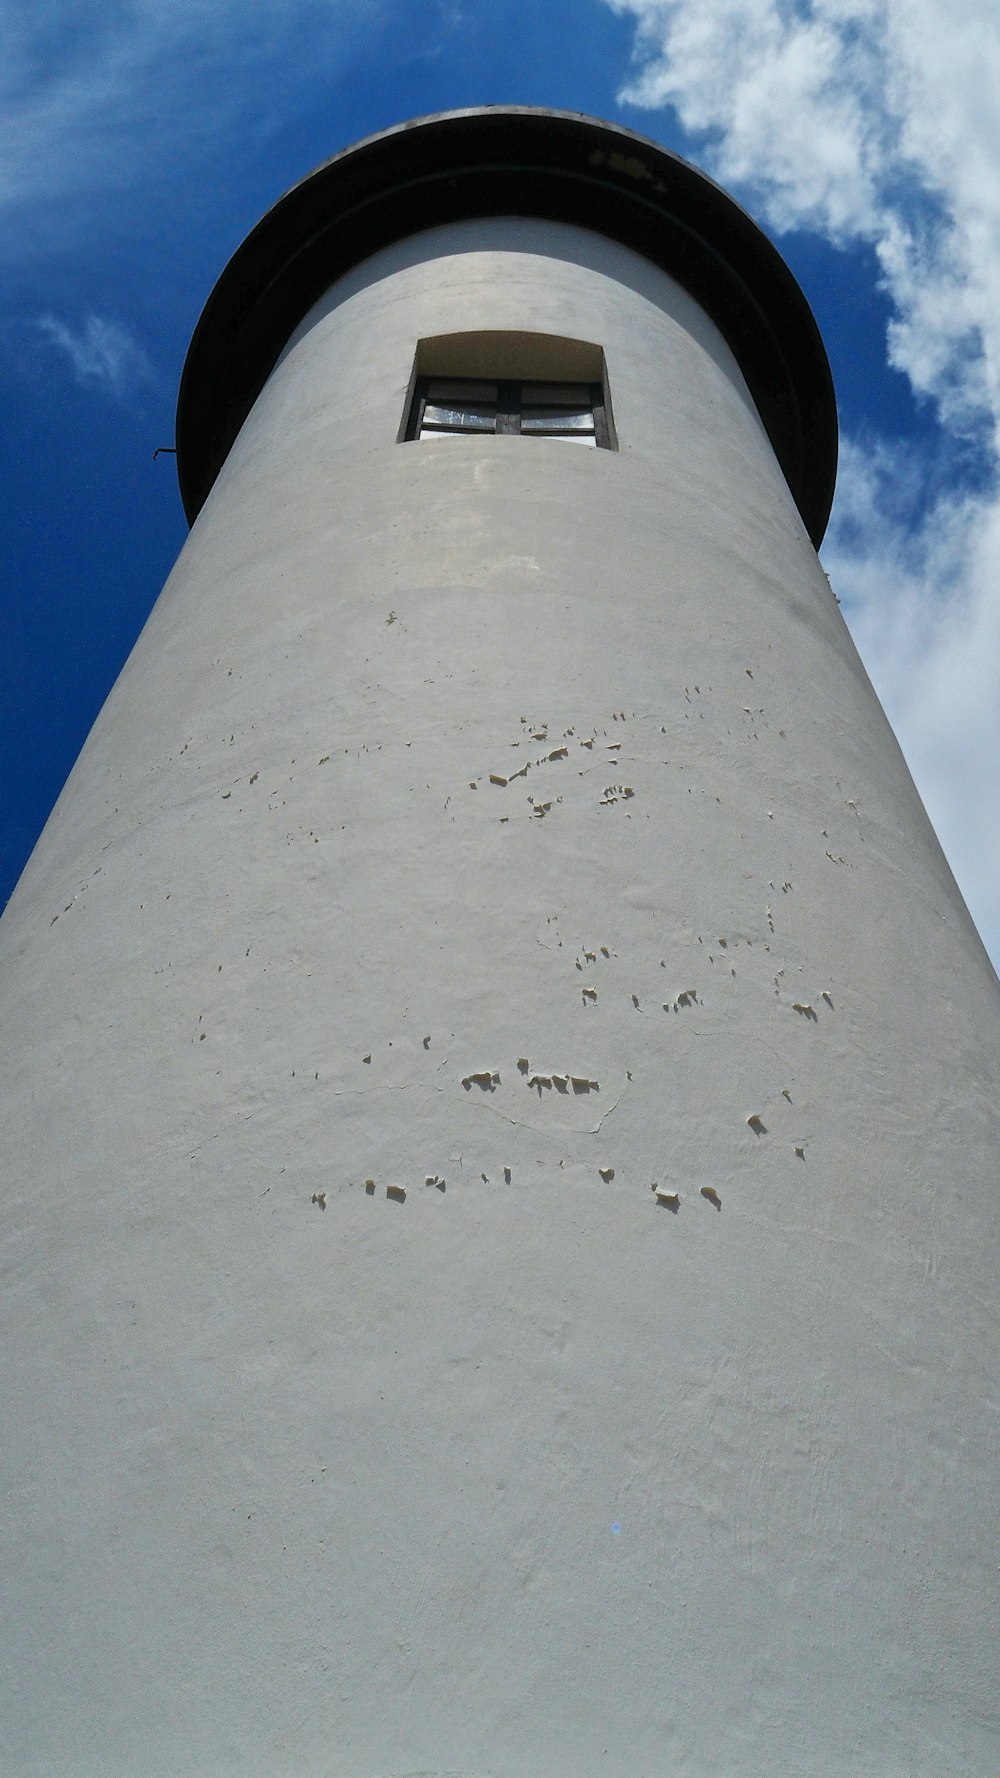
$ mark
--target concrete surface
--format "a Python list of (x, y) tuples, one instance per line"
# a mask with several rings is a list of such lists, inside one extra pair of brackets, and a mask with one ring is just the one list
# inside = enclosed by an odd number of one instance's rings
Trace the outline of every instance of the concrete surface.
[[(0, 1760), (4, 1773), (439, 1778), (930, 1778), (997, 1771), (995, 1340), (999, 990), (726, 345), (676, 284), (580, 229), (503, 220), (438, 230), (378, 255), (317, 305), (270, 378), (75, 769), (2, 923), (4, 1613), (8, 1620)], [(417, 341), (454, 331), (574, 336), (604, 348), (618, 452), (510, 437), (397, 444)]]

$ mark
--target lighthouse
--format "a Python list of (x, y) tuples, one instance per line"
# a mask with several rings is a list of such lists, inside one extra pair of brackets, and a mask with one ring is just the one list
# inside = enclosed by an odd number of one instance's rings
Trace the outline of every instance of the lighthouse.
[(996, 1218), (1000, 1122), (999, 987), (818, 561), (836, 462), (836, 409), (826, 355), (804, 298), (773, 246), (724, 191), (661, 147), (606, 123), (563, 113), (493, 108), (416, 121), (348, 149), (285, 194), (235, 253), (198, 322), (181, 384), (176, 447), (190, 537), (69, 779), (0, 926), (3, 1330), (4, 1772), (257, 1778), (860, 1778), (995, 1774), (1000, 1744), (996, 1680)]

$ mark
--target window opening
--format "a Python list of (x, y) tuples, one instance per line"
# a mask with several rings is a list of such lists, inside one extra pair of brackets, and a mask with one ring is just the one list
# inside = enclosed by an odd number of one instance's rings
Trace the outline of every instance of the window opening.
[(611, 448), (602, 384), (596, 383), (565, 383), (499, 380), (495, 382), (466, 378), (419, 377), (416, 383), (406, 435), (407, 439), (425, 441), (465, 434), (511, 434), (557, 439), (599, 448)]

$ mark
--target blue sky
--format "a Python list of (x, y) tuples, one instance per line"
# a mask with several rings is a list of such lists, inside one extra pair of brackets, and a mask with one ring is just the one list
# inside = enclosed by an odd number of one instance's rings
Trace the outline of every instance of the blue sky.
[(175, 395), (189, 336), (217, 275), (262, 211), (311, 167), (354, 139), (412, 115), (480, 103), (542, 104), (614, 118), (688, 156), (726, 184), (775, 238), (814, 307), (833, 365), (844, 435), (839, 492), (822, 558), (988, 947), (1000, 959), (1000, 490), (996, 476), (1000, 380), (1000, 24), (993, 0), (967, 0), (959, 15), (942, 0), (347, 0), (274, 0), (253, 12), (226, 0), (9, 0), (0, 21), (0, 407), (3, 647), (0, 716), (0, 905), (4, 902), (186, 535), (172, 459), (152, 452), (172, 443)]

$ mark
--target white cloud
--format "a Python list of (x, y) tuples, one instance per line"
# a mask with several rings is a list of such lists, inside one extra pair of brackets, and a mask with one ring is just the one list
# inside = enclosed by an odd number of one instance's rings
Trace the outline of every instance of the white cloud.
[(995, 958), (1000, 958), (1000, 808), (991, 781), (1000, 751), (997, 687), (1000, 672), (1000, 314), (1000, 25), (994, 0), (967, 0), (960, 9), (943, 0), (604, 0), (636, 21), (635, 74), (621, 98), (640, 107), (671, 107), (717, 178), (740, 191), (776, 231), (807, 227), (839, 245), (862, 240), (874, 249), (894, 312), (886, 343), (888, 361), (908, 377), (915, 393), (933, 400), (947, 441), (974, 436), (993, 461), (992, 491), (945, 492), (908, 516), (897, 486), (922, 470), (874, 442), (845, 444), (833, 524), (824, 554), (860, 647), (970, 905)]
[(1000, 328), (994, 296), (1000, 259), (1000, 185), (994, 172), (1000, 137), (1000, 32), (994, 0), (967, 0), (959, 16), (944, 0), (700, 0), (605, 0), (615, 11), (635, 15), (637, 74), (621, 96), (638, 106), (674, 108), (687, 133), (705, 138), (714, 170), (725, 183), (751, 191), (773, 228), (812, 227), (837, 243), (861, 238), (874, 246), (898, 314), (890, 335), (890, 358), (921, 393), (933, 395), (952, 424), (984, 407), (1000, 408)]
[(139, 386), (153, 382), (153, 371), (144, 350), (128, 329), (118, 322), (92, 314), (87, 317), (82, 330), (76, 331), (52, 314), (40, 316), (35, 325), (40, 333), (69, 359), (76, 381), (82, 386), (98, 389), (118, 400)]
[(991, 497), (945, 496), (914, 529), (893, 514), (900, 475), (899, 449), (845, 442), (842, 449), (838, 491), (823, 558), (879, 695), (901, 743), (933, 823), (993, 959), (1000, 960), (1000, 797), (997, 790), (997, 763), (1000, 759), (1000, 699), (997, 694), (1000, 654), (1000, 502)]

